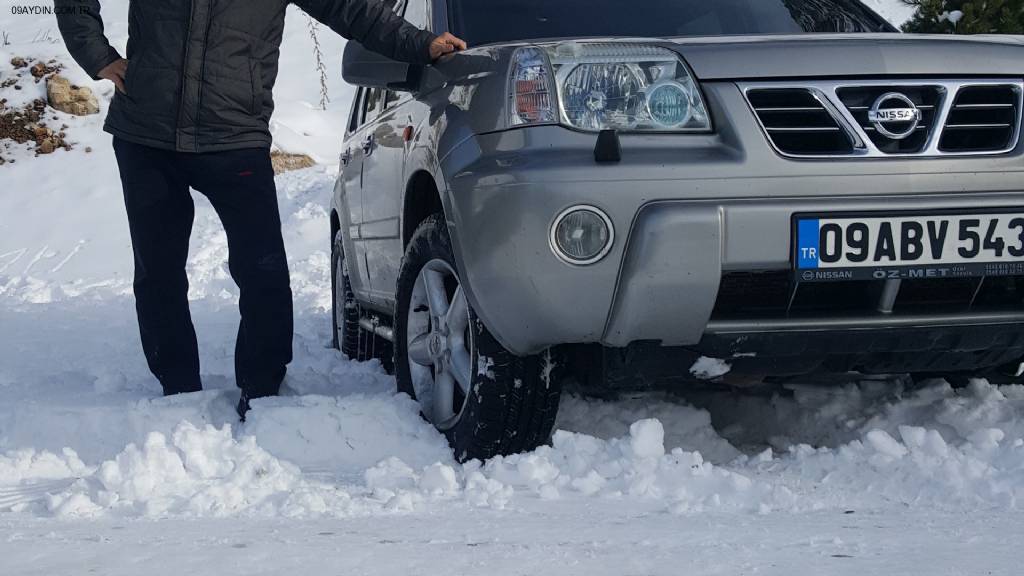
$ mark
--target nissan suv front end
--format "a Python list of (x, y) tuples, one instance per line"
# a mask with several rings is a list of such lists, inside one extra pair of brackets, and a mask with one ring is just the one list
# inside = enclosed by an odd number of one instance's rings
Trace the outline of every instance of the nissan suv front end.
[[(346, 78), (362, 88), (347, 138), (355, 146), (375, 142), (344, 167), (335, 198), (336, 321), (340, 345), (351, 357), (392, 356), (399, 388), (416, 397), (463, 458), (527, 449), (547, 439), (563, 380), (602, 390), (682, 386), (697, 379), (774, 378), (815, 373), (1014, 374), (1024, 355), (1024, 154), (1019, 136), (1024, 86), (1024, 45), (1010, 37), (938, 37), (903, 35), (858, 2), (841, 0), (691, 2), (659, 0), (637, 4), (610, 0), (520, 1), (453, 0), (429, 4), (434, 30), (446, 29), (470, 41), (471, 50), (425, 69), (367, 73), (370, 56), (354, 45), (346, 56)], [(380, 90), (376, 116), (367, 120), (372, 90)]]

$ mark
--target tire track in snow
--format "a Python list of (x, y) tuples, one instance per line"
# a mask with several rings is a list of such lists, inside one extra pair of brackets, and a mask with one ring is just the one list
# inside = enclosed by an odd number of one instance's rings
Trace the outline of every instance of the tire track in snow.
[(75, 257), (79, 253), (86, 243), (86, 240), (79, 240), (79, 241), (69, 254), (63, 259), (53, 268), (50, 271), (50, 273), (57, 273)]
[(34, 266), (39, 262), (45, 258), (51, 258), (56, 254), (49, 251), (49, 245), (44, 245), (36, 254), (26, 267), (22, 273), (24, 276), (28, 276)]
[(32, 503), (44, 500), (48, 496), (65, 491), (73, 485), (80, 478), (68, 478), (50, 481), (33, 482), (13, 487), (6, 487), (0, 488), (0, 511), (12, 511)]
[(27, 252), (27, 249), (17, 249), (0, 255), (0, 260), (7, 258), (11, 258), (0, 266), (0, 273), (4, 272), (11, 266), (18, 262)]

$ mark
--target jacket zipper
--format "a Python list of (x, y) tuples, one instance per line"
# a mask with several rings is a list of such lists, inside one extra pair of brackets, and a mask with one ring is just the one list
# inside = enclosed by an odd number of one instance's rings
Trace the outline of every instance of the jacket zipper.
[(200, 127), (200, 114), (202, 107), (203, 87), (205, 76), (206, 57), (208, 46), (208, 41), (210, 30), (212, 23), (212, 18), (216, 0), (209, 0), (209, 4), (207, 10), (207, 20), (204, 33), (202, 59), (199, 82), (199, 91), (197, 99), (197, 105), (195, 117), (195, 132), (196, 136), (195, 143), (195, 151), (199, 152), (198, 138)]
[(185, 37), (186, 41), (183, 52), (179, 109), (178, 120), (175, 132), (175, 147), (178, 148), (179, 133), (183, 124), (183, 115), (185, 106), (186, 96), (189, 49), (191, 41), (191, 35), (192, 23), (195, 13), (195, 0), (190, 1), (190, 11), (189, 20), (187, 24)]

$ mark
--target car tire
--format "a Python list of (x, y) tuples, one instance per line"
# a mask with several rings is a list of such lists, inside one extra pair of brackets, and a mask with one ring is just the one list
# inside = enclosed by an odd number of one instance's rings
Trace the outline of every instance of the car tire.
[(376, 358), (380, 360), (386, 369), (390, 368), (392, 350), (390, 343), (362, 328), (359, 321), (362, 315), (362, 308), (355, 296), (349, 277), (342, 235), (337, 232), (332, 249), (332, 346), (342, 352), (348, 359), (361, 362)]
[(422, 415), (445, 435), (458, 461), (488, 458), (531, 450), (549, 441), (557, 410), (561, 391), (558, 364), (549, 353), (524, 357), (515, 356), (500, 344), (476, 315), (462, 290), (444, 217), (436, 213), (424, 221), (415, 232), (406, 251), (398, 282), (395, 324), (395, 372), (398, 389), (419, 401)]
[(343, 237), (340, 230), (335, 236), (332, 248), (332, 330), (333, 337), (332, 346), (340, 351), (351, 359), (358, 360), (359, 340), (362, 336), (362, 330), (359, 325), (360, 311), (348, 275), (347, 263), (344, 254)]

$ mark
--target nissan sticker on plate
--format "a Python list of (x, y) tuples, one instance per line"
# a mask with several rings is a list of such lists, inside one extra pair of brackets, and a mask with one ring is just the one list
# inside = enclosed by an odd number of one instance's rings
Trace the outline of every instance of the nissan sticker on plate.
[(794, 269), (800, 281), (820, 281), (937, 278), (1016, 275), (1024, 274), (1024, 208), (1011, 211), (970, 214), (908, 214), (892, 216), (874, 215), (797, 215), (794, 219)]

